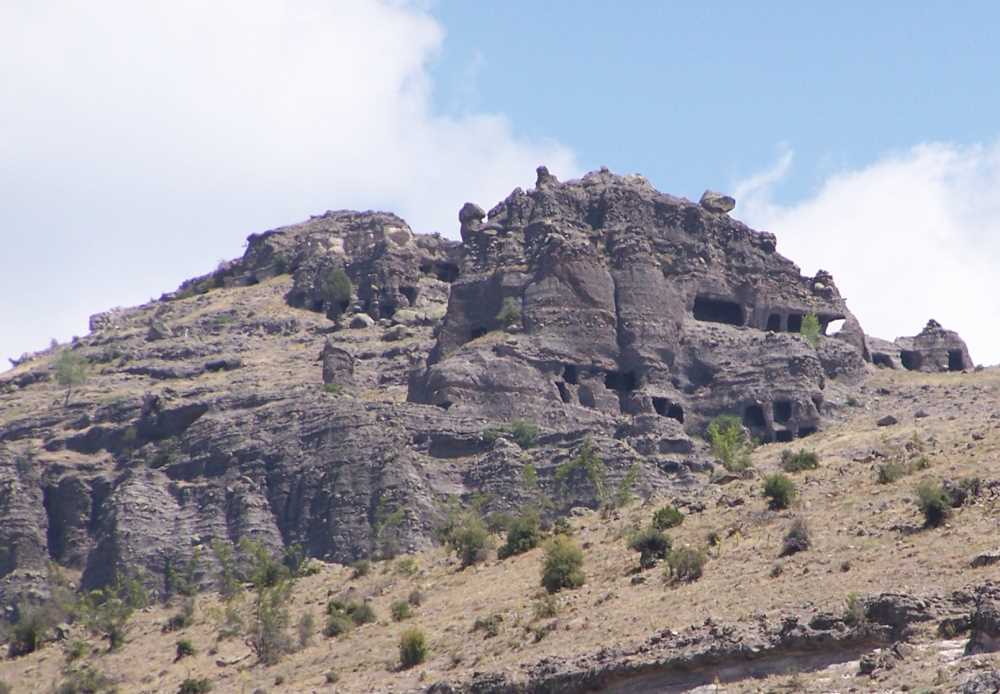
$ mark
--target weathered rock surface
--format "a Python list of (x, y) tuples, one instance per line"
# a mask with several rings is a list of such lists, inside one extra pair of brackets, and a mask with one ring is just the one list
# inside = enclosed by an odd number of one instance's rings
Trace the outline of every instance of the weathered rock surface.
[(960, 336), (954, 331), (944, 329), (936, 320), (931, 319), (917, 336), (909, 337), (898, 337), (894, 342), (868, 337), (872, 361), (876, 366), (930, 372), (962, 371), (976, 367), (966, 345)]
[[(470, 202), (458, 214), (462, 243), (412, 232), (401, 218), (382, 212), (328, 212), (303, 223), (250, 236), (245, 254), (150, 304), (96, 314), (90, 332), (71, 346), (89, 362), (90, 380), (65, 409), (50, 370), (57, 348), (35, 355), (0, 381), (0, 547), (0, 604), (9, 605), (26, 591), (40, 597), (48, 560), (82, 571), (84, 586), (98, 586), (122, 571), (140, 573), (153, 589), (162, 589), (166, 567), (201, 553), (205, 586), (216, 576), (208, 544), (254, 537), (274, 545), (300, 543), (310, 555), (340, 561), (428, 546), (447, 497), (486, 493), (485, 511), (515, 511), (525, 500), (521, 482), (525, 465), (533, 464), (556, 513), (599, 505), (598, 490), (582, 469), (557, 486), (555, 470), (575, 457), (588, 437), (605, 463), (611, 489), (634, 467), (640, 473), (636, 493), (667, 491), (680, 499), (705, 485), (714, 466), (701, 436), (710, 417), (734, 413), (763, 441), (807, 437), (857, 388), (866, 371), (867, 340), (827, 272), (808, 278), (776, 251), (776, 239), (699, 204), (658, 193), (643, 178), (601, 171), (563, 184), (543, 168), (532, 191), (517, 190), (488, 213)], [(524, 451), (508, 437), (483, 433), (518, 417), (540, 427), (537, 445)], [(815, 313), (823, 326), (843, 319), (841, 331), (810, 344), (798, 331), (806, 314)], [(349, 296), (329, 292), (331, 276), (349, 278)], [(31, 465), (14, 463), (30, 453)]]

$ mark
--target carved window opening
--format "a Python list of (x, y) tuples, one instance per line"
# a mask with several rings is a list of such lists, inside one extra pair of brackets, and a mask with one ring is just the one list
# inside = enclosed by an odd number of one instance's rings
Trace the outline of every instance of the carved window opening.
[(922, 364), (922, 357), (919, 352), (912, 350), (901, 350), (901, 360), (903, 367), (909, 370), (919, 370)]
[(735, 302), (700, 295), (695, 298), (694, 309), (694, 318), (700, 321), (713, 322), (741, 326), (745, 324), (745, 319), (743, 307)]

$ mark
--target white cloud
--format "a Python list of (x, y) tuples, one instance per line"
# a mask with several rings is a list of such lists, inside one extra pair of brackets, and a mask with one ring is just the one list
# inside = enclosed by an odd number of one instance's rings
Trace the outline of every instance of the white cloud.
[(524, 140), (505, 117), (457, 107), (454, 116), (434, 112), (429, 64), (440, 52), (445, 32), (420, 4), (355, 0), (149, 0), (10, 0), (0, 4), (0, 186), (0, 249), (9, 260), (0, 276), (0, 357), (42, 347), (50, 337), (86, 332), (86, 315), (115, 305), (136, 303), (175, 286), (183, 278), (210, 269), (218, 258), (236, 256), (247, 233), (297, 221), (330, 208), (380, 208), (398, 212), (417, 230), (457, 235), (457, 209), (468, 199), (489, 207), (515, 187), (532, 185), (535, 166), (544, 162), (561, 177), (579, 174), (572, 152), (557, 143)]
[(964, 336), (977, 363), (1000, 363), (1000, 295), (995, 284), (1000, 263), (1000, 143), (967, 147), (941, 143), (920, 145), (903, 152), (891, 154), (862, 169), (832, 174), (814, 194), (795, 204), (778, 204), (772, 197), (772, 188), (791, 171), (791, 152), (783, 153), (774, 167), (739, 184), (736, 214), (753, 226), (776, 233), (779, 251), (802, 265), (807, 275), (819, 268), (829, 270), (868, 334), (888, 338), (916, 334), (931, 317)]

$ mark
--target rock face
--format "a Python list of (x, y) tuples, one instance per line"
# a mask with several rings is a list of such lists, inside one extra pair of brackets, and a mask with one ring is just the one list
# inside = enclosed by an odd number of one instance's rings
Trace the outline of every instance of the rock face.
[[(831, 403), (843, 402), (861, 382), (868, 353), (865, 337), (827, 272), (808, 278), (776, 251), (776, 239), (719, 213), (727, 203), (698, 204), (659, 193), (640, 177), (615, 175), (605, 170), (563, 184), (542, 167), (533, 191), (516, 190), (488, 213), (470, 202), (458, 213), (462, 243), (415, 233), (397, 216), (381, 212), (328, 212), (303, 223), (250, 236), (245, 254), (147, 305), (94, 315), (91, 335), (32, 357), (0, 382), (0, 605), (42, 597), (48, 560), (82, 572), (83, 586), (99, 586), (122, 572), (137, 573), (153, 590), (162, 590), (167, 567), (201, 556), (200, 580), (208, 586), (216, 574), (209, 543), (253, 537), (273, 546), (299, 544), (312, 556), (343, 561), (428, 546), (447, 499), (486, 495), (484, 511), (516, 511), (526, 500), (522, 482), (525, 465), (533, 465), (557, 515), (577, 506), (595, 507), (634, 468), (639, 495), (661, 490), (681, 499), (707, 482), (714, 464), (701, 437), (709, 418), (735, 413), (760, 440), (789, 440), (814, 433)], [(72, 348), (88, 361), (90, 380), (65, 408), (50, 371), (57, 350)], [(606, 484), (596, 485), (581, 468), (557, 482), (556, 470), (577, 458), (587, 439), (608, 470)], [(536, 444), (522, 449), (502, 427), (514, 419), (526, 419), (540, 428)], [(839, 333), (810, 342), (798, 330), (811, 312), (823, 327), (843, 319)]]
[[(707, 419), (723, 413), (737, 414), (761, 440), (789, 440), (817, 429), (828, 383), (857, 381), (864, 371), (865, 337), (826, 272), (809, 279), (775, 251), (775, 238), (689, 202), (661, 194), (639, 177), (622, 177), (603, 171), (563, 184), (543, 170), (534, 191), (517, 190), (491, 211), (485, 223), (481, 208), (468, 202), (460, 212), (463, 240), (460, 277), (453, 285), (448, 310), (425, 372), (412, 382), (409, 399), (468, 414), (526, 418), (556, 423), (652, 414), (675, 419), (691, 432), (700, 432)], [(816, 348), (798, 334), (805, 315), (815, 313), (823, 330), (832, 321), (846, 321), (836, 340), (821, 338)], [(517, 315), (513, 330), (500, 320), (506, 306)]]
[(932, 318), (918, 335), (911, 337), (898, 337), (894, 342), (868, 337), (872, 361), (875, 365), (889, 368), (931, 372), (961, 371), (974, 368), (974, 364), (965, 343), (955, 331), (945, 329)]

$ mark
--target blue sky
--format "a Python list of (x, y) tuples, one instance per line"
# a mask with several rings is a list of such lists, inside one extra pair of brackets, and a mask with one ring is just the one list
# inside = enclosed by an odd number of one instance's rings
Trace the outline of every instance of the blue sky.
[(1000, 5), (964, 2), (960, 11), (944, 3), (780, 3), (546, 2), (319, 0), (148, 1), (10, 0), (0, 6), (0, 244), (7, 262), (0, 276), (0, 357), (15, 356), (86, 332), (90, 313), (147, 300), (239, 253), (246, 235), (336, 208), (380, 208), (398, 212), (418, 231), (457, 235), (456, 210), (468, 199), (489, 208), (516, 186), (530, 186), (540, 162), (564, 179), (603, 165), (623, 173), (642, 173), (663, 191), (695, 198), (707, 187), (737, 194), (735, 216), (778, 235), (779, 249), (809, 273), (829, 269), (869, 333), (889, 338), (917, 332), (930, 316), (963, 333), (977, 362), (1000, 363), (1000, 296), (993, 285), (1000, 256), (1000, 91), (993, 86), (1000, 67), (995, 35)]

